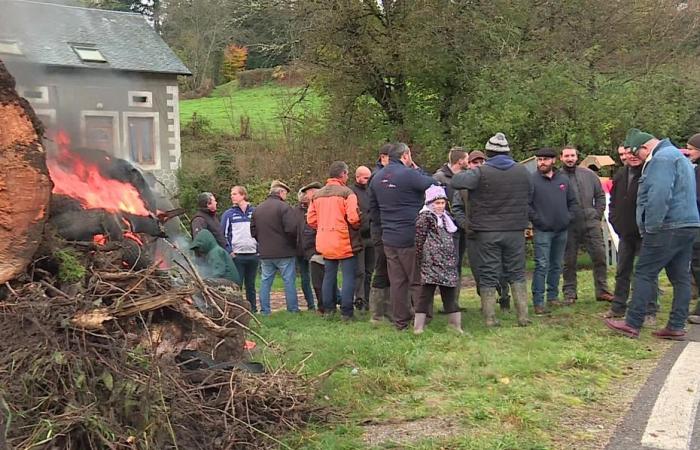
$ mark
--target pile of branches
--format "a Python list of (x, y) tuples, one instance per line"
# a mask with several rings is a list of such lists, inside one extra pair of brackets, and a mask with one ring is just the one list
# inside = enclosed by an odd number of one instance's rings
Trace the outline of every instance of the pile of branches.
[(110, 258), (108, 252), (90, 251), (80, 254), (87, 273), (77, 287), (61, 284), (50, 270), (42, 269), (40, 260), (31, 266), (24, 280), (5, 284), (5, 298), (0, 301), (0, 399), (0, 448), (136, 449), (221, 449), (281, 447), (276, 437), (311, 421), (328, 420), (329, 411), (313, 405), (313, 385), (290, 372), (252, 373), (246, 369), (245, 334), (256, 333), (247, 326), (251, 316), (237, 286), (201, 280), (193, 266), (186, 267), (185, 277), (151, 267), (140, 272), (124, 271), (119, 265), (120, 258)]

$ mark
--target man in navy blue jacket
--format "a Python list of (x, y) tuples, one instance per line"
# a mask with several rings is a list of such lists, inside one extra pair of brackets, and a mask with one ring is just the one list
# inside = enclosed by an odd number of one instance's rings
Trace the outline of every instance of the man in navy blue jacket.
[(637, 338), (644, 321), (647, 306), (656, 294), (656, 282), (661, 269), (665, 269), (673, 288), (673, 300), (667, 326), (652, 333), (656, 337), (664, 339), (683, 340), (691, 295), (690, 276), (690, 266), (692, 247), (700, 222), (696, 200), (696, 188), (693, 169), (689, 161), (668, 139), (660, 140), (637, 129), (630, 129), (624, 144), (632, 153), (645, 161), (639, 183), (637, 198), (637, 224), (642, 236), (642, 243), (634, 275), (632, 298), (624, 320), (605, 319), (606, 325), (614, 331), (632, 338)]
[(557, 306), (559, 302), (557, 298), (558, 294), (559, 283), (567, 240), (568, 226), (574, 216), (577, 203), (575, 196), (569, 185), (569, 179), (553, 167), (558, 153), (552, 148), (541, 148), (534, 153), (537, 159), (537, 172), (532, 174), (533, 193), (530, 199), (529, 217), (534, 229), (534, 237), (535, 269), (532, 282), (532, 294), (535, 314), (546, 314), (545, 303), (545, 283), (547, 304), (551, 306)]
[(390, 300), (392, 307), (392, 316), (395, 326), (401, 330), (406, 329), (412, 319), (411, 299), (409, 289), (412, 296), (417, 299), (420, 282), (416, 267), (415, 248), (415, 221), (420, 210), (423, 206), (424, 192), (431, 185), (437, 182), (431, 177), (421, 172), (412, 160), (410, 149), (406, 144), (398, 143), (389, 150), (389, 164), (373, 175), (369, 187), (370, 209), (373, 222), (381, 224), (383, 245), (387, 261), (387, 266), (390, 283)]

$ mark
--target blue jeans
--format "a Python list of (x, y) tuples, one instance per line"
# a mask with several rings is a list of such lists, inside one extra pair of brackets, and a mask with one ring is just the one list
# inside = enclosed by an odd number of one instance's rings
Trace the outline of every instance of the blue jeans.
[(284, 282), (285, 298), (288, 312), (299, 312), (295, 280), (296, 276), (295, 257), (288, 257), (290, 258), (261, 259), (261, 265), (262, 273), (260, 293), (261, 311), (262, 315), (268, 315), (271, 313), (270, 302), (270, 293), (273, 281), (278, 269)]
[(233, 261), (242, 280), (242, 287), (245, 286), (246, 299), (250, 304), (252, 312), (257, 312), (256, 299), (256, 289), (255, 285), (259, 263), (259, 257), (255, 254), (237, 254)]
[(690, 272), (689, 268), (692, 254), (692, 244), (697, 233), (697, 228), (681, 228), (676, 229), (644, 234), (638, 259), (636, 264), (633, 282), (633, 291), (631, 300), (627, 310), (626, 322), (629, 326), (638, 329), (642, 327), (649, 303), (653, 301), (657, 293), (657, 280), (661, 269), (665, 268), (667, 276), (673, 287), (673, 299), (667, 327), (671, 330), (683, 330), (687, 319), (691, 293)]
[(355, 278), (357, 267), (357, 257), (353, 256), (349, 258), (338, 260), (332, 260), (326, 259), (324, 267), (324, 276), (322, 288), (322, 295), (324, 303), (324, 309), (326, 313), (335, 311), (336, 307), (334, 302), (338, 268), (339, 264), (342, 271), (341, 306), (341, 312), (343, 316), (353, 317), (353, 305)]
[(309, 266), (309, 260), (299, 256), (296, 256), (296, 264), (299, 269), (301, 280), (301, 285), (305, 300), (306, 300), (308, 310), (314, 310), (315, 308), (314, 296), (312, 287), (310, 271)]
[(544, 306), (545, 283), (546, 287), (547, 300), (556, 299), (558, 295), (559, 279), (561, 274), (568, 233), (566, 230), (556, 232), (535, 230), (534, 235), (534, 248), (535, 268), (533, 276), (532, 285), (533, 304), (536, 306)]

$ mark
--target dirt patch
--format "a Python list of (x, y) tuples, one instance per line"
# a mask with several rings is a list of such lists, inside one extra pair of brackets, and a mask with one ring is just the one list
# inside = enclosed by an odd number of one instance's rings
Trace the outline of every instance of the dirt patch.
[(380, 424), (369, 424), (364, 426), (363, 442), (369, 446), (375, 446), (389, 443), (397, 445), (408, 445), (421, 440), (433, 438), (440, 439), (445, 439), (464, 432), (457, 418), (451, 417), (431, 417), (410, 421), (404, 421), (384, 422)]
[[(619, 379), (613, 382), (608, 390), (602, 394), (600, 400), (584, 406), (569, 408), (560, 418), (557, 429), (553, 431), (552, 440), (556, 449), (599, 450), (604, 449), (618, 426), (624, 419), (629, 408), (641, 388), (657, 365), (659, 358), (654, 358), (632, 362), (625, 367)], [(659, 342), (662, 353), (670, 347), (671, 343)]]

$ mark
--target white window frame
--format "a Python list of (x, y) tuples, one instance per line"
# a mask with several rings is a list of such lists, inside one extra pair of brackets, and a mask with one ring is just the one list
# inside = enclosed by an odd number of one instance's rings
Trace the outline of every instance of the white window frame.
[(56, 122), (56, 109), (34, 109), (35, 114), (38, 116), (48, 116), (50, 121), (50, 123), (44, 123), (44, 126), (48, 128), (48, 127), (55, 126)]
[[(149, 108), (153, 108), (153, 95), (151, 91), (128, 91), (128, 107)], [(146, 102), (134, 102), (134, 97), (146, 97)]]
[[(127, 159), (141, 168), (145, 170), (157, 170), (161, 169), (161, 153), (160, 130), (160, 116), (159, 112), (123, 112), (122, 115), (123, 137), (124, 135), (122, 150), (122, 158)], [(130, 118), (153, 118), (154, 126), (154, 164), (142, 164), (135, 161), (131, 161), (129, 145), (129, 136), (128, 119)]]
[[(21, 96), (29, 101), (32, 105), (39, 104), (44, 105), (50, 103), (49, 90), (49, 86), (44, 86), (30, 87), (22, 86), (18, 88)], [(25, 93), (29, 91), (41, 92), (41, 97), (26, 97)]]
[(112, 123), (113, 131), (113, 148), (111, 154), (117, 157), (119, 157), (122, 150), (121, 148), (119, 126), (119, 112), (115, 111), (87, 110), (82, 110), (80, 114), (81, 144), (83, 147), (87, 147), (86, 124), (86, 117), (109, 117), (113, 119)]
[(15, 40), (9, 39), (0, 39), (0, 54), (24, 56), (20, 42)]
[[(103, 64), (108, 62), (104, 55), (97, 47), (93, 46), (76, 44), (72, 44), (71, 46), (73, 50), (78, 57), (82, 62)], [(84, 54), (81, 54), (81, 51), (90, 52), (96, 52), (99, 57), (90, 57)]]

